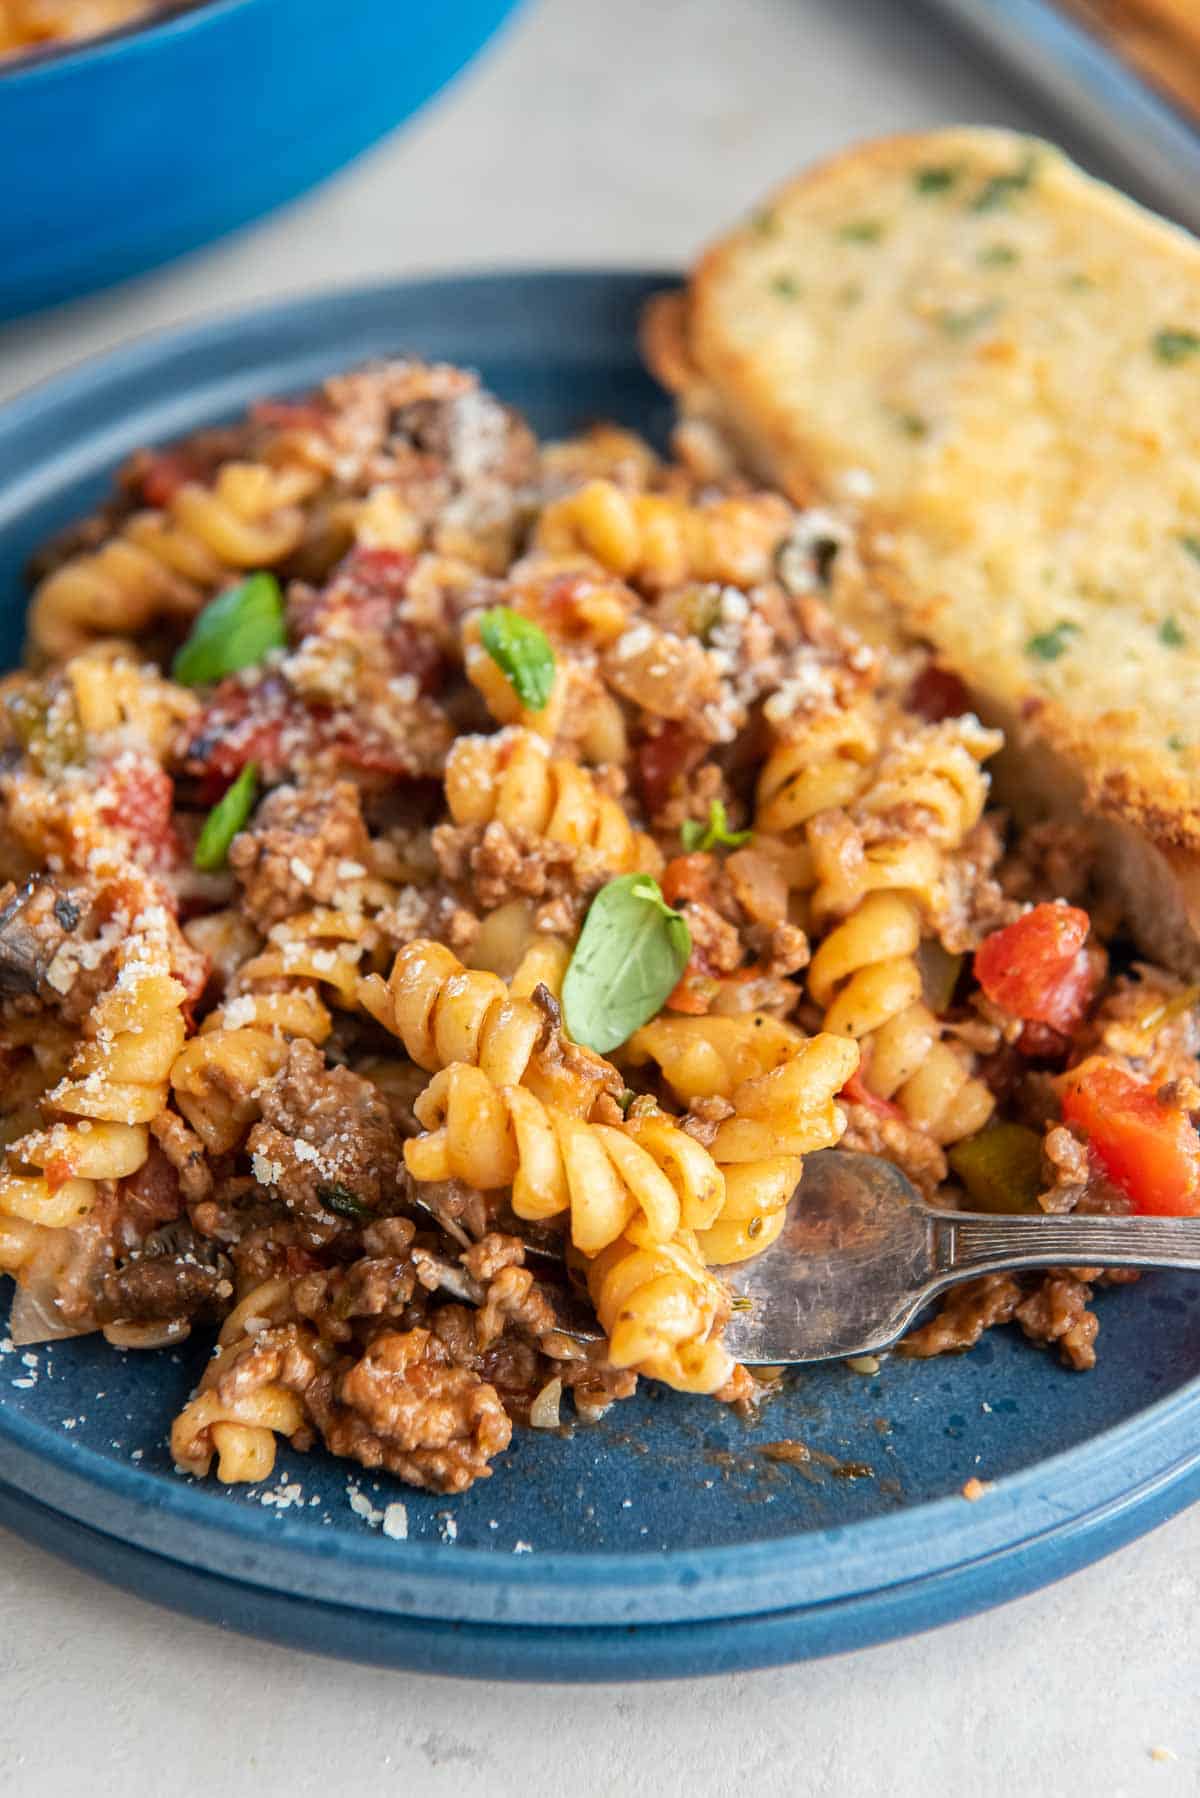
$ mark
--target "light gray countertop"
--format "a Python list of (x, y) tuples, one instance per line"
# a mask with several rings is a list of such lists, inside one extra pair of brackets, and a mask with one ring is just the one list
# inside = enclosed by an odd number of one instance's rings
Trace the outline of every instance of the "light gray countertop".
[[(109, 1589), (0, 1534), (0, 1765), (14, 1794), (252, 1795), (381, 1793), (533, 1798), (642, 1792), (910, 1798), (1196, 1793), (1200, 1783), (1200, 1507), (1100, 1565), (1001, 1610), (921, 1638), (799, 1668), (678, 1684), (586, 1690), (504, 1687), (369, 1671), (228, 1637)], [(306, 288), (429, 269), (495, 264), (684, 262), (705, 239), (787, 171), (862, 134), (956, 120), (1005, 122), (1063, 136), (929, 21), (916, 0), (541, 0), (421, 120), (315, 196), (255, 230), (130, 287), (0, 331), (0, 397), (144, 330)]]

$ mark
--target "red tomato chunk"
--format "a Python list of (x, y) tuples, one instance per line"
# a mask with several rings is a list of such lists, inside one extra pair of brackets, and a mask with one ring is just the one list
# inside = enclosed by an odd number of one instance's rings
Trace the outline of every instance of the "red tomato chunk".
[(864, 1070), (861, 1066), (851, 1075), (838, 1096), (850, 1103), (863, 1105), (882, 1118), (903, 1121), (904, 1114), (901, 1108), (871, 1091), (864, 1078)]
[(1085, 1132), (1090, 1151), (1110, 1180), (1128, 1195), (1137, 1211), (1144, 1214), (1190, 1216), (1200, 1214), (1200, 1139), (1186, 1111), (1163, 1103), (1154, 1087), (1109, 1063), (1085, 1063), (1069, 1077), (1062, 1101), (1063, 1120)]
[(1091, 929), (1088, 914), (1080, 908), (1054, 903), (1037, 904), (1031, 911), (985, 938), (974, 958), (974, 974), (987, 997), (1013, 1017), (1046, 1025), (1068, 1036), (1086, 1012), (1096, 981), (1096, 973), (1083, 949)]
[(179, 845), (172, 820), (174, 789), (172, 780), (160, 766), (149, 758), (129, 751), (103, 769), (102, 788), (105, 798), (99, 813), (111, 826), (125, 832), (150, 867), (170, 867), (178, 857)]

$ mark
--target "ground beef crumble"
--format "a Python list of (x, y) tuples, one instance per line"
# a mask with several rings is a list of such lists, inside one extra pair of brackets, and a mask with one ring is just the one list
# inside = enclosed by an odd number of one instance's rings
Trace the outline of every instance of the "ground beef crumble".
[(276, 924), (314, 904), (330, 905), (342, 889), (365, 876), (372, 852), (356, 786), (348, 781), (336, 781), (328, 785), (304, 787), (285, 785), (271, 791), (259, 806), (251, 827), (238, 835), (230, 846), (229, 863), (240, 883), (244, 910), (264, 935)]
[(342, 1067), (328, 1067), (320, 1051), (303, 1039), (290, 1044), (287, 1060), (278, 1074), (259, 1092), (262, 1118), (251, 1130), (247, 1146), (257, 1182), (275, 1192), (304, 1230), (303, 1239), (313, 1247), (325, 1245), (396, 1193), (401, 1144), (387, 1105), (374, 1084)]
[(368, 1468), (383, 1468), (422, 1488), (449, 1493), (459, 1492), (490, 1473), (489, 1460), (509, 1446), (513, 1427), (496, 1390), (470, 1369), (453, 1363), (443, 1342), (427, 1329), (382, 1333), (358, 1361), (343, 1362), (317, 1376), (305, 1393), (305, 1403), (331, 1452), (353, 1458)]

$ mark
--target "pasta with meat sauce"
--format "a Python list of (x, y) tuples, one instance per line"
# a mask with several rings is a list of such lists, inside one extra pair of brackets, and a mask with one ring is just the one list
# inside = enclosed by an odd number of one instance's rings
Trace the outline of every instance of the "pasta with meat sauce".
[[(11, 1333), (21, 1343), (102, 1330), (115, 1345), (149, 1349), (207, 1332), (216, 1350), (170, 1432), (178, 1466), (227, 1481), (264, 1479), (282, 1439), (451, 1493), (486, 1475), (517, 1425), (597, 1416), (645, 1379), (748, 1407), (761, 1386), (725, 1347), (737, 1265), (771, 1246), (809, 1153), (842, 1145), (888, 1156), (938, 1203), (998, 1209), (1200, 1212), (1196, 995), (1155, 967), (1115, 960), (1091, 923), (1087, 866), (1045, 826), (1017, 835), (988, 806), (988, 764), (1002, 740), (973, 717), (951, 678), (920, 655), (874, 651), (835, 624), (825, 588), (867, 574), (813, 550), (811, 523), (779, 496), (656, 452), (614, 426), (541, 447), (521, 420), (459, 369), (402, 360), (337, 378), (306, 399), (262, 403), (243, 422), (131, 459), (102, 512), (48, 546), (34, 567), (27, 668), (0, 681), (0, 1142), (0, 1267), (16, 1279)], [(1082, 1369), (1095, 1355), (1094, 1270), (1054, 1270), (964, 1289), (900, 1346), (916, 1356), (969, 1347), (989, 1325), (1011, 1321)], [(593, 1307), (594, 1342), (563, 1329), (567, 1304)], [(1152, 1183), (1134, 1150), (1154, 1139)]]

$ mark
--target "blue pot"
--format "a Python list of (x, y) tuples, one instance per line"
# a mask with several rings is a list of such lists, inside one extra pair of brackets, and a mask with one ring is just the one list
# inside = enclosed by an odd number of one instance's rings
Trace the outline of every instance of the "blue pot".
[(252, 0), (207, 0), (206, 4), (149, 26), (2, 68), (0, 83), (0, 319), (18, 315), (139, 273), (243, 225), (315, 185), (413, 112), (473, 56), (516, 0)]

